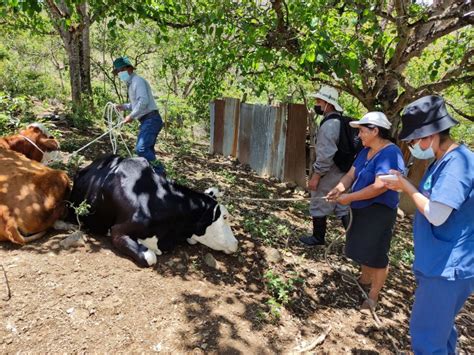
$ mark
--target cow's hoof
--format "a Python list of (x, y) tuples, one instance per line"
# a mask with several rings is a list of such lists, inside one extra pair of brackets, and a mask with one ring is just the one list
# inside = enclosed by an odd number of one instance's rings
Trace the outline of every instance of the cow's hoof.
[(151, 250), (149, 249), (142, 253), (148, 265), (149, 266), (153, 266), (157, 261), (157, 257), (155, 253)]

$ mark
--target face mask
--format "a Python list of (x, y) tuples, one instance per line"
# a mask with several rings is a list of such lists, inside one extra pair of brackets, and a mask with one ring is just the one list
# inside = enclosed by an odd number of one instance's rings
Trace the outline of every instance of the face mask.
[(432, 146), (433, 141), (431, 141), (430, 147), (425, 150), (422, 150), (420, 146), (420, 142), (416, 143), (413, 148), (409, 146), (409, 149), (411, 153), (415, 158), (424, 160), (434, 158), (435, 156)]
[(325, 110), (327, 106), (327, 102), (324, 108), (324, 109), (320, 106), (318, 105), (314, 106), (314, 110), (316, 114), (321, 115), (323, 115)]
[(129, 80), (130, 76), (127, 71), (122, 71), (118, 73), (118, 76), (122, 81), (127, 82)]

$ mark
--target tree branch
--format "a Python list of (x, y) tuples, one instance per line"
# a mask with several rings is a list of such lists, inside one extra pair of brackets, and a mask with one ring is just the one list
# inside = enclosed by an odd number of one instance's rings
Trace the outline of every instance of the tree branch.
[(473, 58), (474, 54), (474, 48), (472, 48), (465, 52), (465, 53), (459, 64), (453, 69), (446, 72), (442, 79), (443, 80), (447, 80), (452, 78), (457, 77), (463, 73), (464, 72), (470, 72), (474, 71), (474, 62), (469, 64), (469, 60)]
[(474, 122), (474, 115), (469, 115), (456, 108), (454, 105), (447, 101), (445, 101), (447, 105), (451, 107), (456, 113), (465, 118), (473, 122)]
[[(192, 27), (202, 22), (202, 19), (196, 19), (189, 22), (179, 23), (163, 20), (162, 14), (154, 12), (152, 13), (148, 13), (144, 14), (143, 12), (139, 12), (141, 17), (149, 19), (154, 21), (158, 24), (177, 29), (180, 29)], [(137, 12), (135, 8), (131, 6), (127, 5), (126, 9), (134, 13)]]

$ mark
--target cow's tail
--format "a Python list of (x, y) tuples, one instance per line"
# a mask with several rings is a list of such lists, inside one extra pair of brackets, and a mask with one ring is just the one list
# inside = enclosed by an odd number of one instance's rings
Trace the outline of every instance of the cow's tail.
[(37, 233), (29, 236), (27, 237), (24, 236), (23, 238), (25, 242), (25, 243), (29, 243), (36, 240), (41, 238), (42, 237), (46, 234), (46, 231), (42, 231), (42, 232)]

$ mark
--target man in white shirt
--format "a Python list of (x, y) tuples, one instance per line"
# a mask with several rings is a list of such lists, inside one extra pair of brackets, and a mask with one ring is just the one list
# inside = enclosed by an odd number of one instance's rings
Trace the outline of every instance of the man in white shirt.
[(134, 68), (127, 56), (116, 58), (113, 64), (113, 73), (119, 77), (127, 86), (129, 102), (122, 105), (116, 105), (117, 109), (131, 111), (124, 119), (124, 123), (128, 123), (135, 119), (140, 122), (140, 126), (135, 151), (137, 155), (148, 160), (158, 174), (164, 174), (164, 167), (156, 158), (154, 147), (156, 143), (157, 137), (163, 126), (163, 122), (153, 97), (153, 94), (149, 83), (143, 78), (134, 73)]

